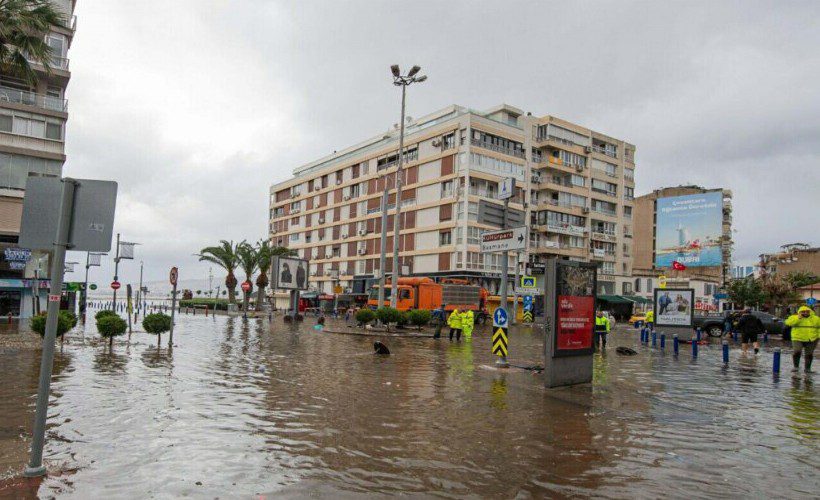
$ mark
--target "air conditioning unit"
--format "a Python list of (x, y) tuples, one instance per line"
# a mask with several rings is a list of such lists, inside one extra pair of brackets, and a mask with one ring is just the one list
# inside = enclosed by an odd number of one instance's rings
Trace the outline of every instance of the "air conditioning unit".
[(298, 209), (293, 209), (291, 212), (291, 214), (296, 214), (300, 213), (300, 209), (296, 208)]
[(365, 255), (366, 253), (366, 249), (364, 248), (359, 248), (357, 253), (359, 254), (357, 255)]
[(336, 185), (340, 185), (342, 184), (342, 180), (341, 179), (337, 179), (336, 181)]
[(277, 230), (275, 229), (271, 229), (270, 234), (273, 235), (277, 234)]
[(584, 151), (588, 154), (592, 152), (592, 147), (590, 146), (585, 146)]
[(331, 259), (333, 258), (333, 254), (331, 253), (326, 253), (325, 256), (326, 259)]
[(584, 170), (584, 166), (582, 165), (576, 165), (575, 167), (577, 172), (583, 172)]
[(314, 185), (313, 190), (315, 192), (317, 192), (321, 190), (321, 186), (319, 185)]
[(350, 195), (345, 195), (343, 198), (344, 201), (349, 201), (351, 199)]
[(341, 236), (342, 239), (346, 239), (348, 238), (348, 234), (344, 233)]
[(324, 217), (320, 217), (318, 221), (319, 224), (323, 224), (325, 223), (325, 219)]
[(290, 196), (292, 199), (297, 197), (300, 195), (296, 192), (292, 192)]
[(433, 147), (437, 147), (441, 146), (442, 142), (440, 139), (433, 139), (431, 143)]
[(310, 271), (310, 276), (317, 276), (317, 272), (315, 271)]
[(582, 210), (583, 213), (586, 214), (590, 213), (590, 208), (588, 207), (583, 207)]
[(367, 234), (367, 230), (365, 229), (361, 229), (358, 231), (358, 235), (361, 236), (365, 236)]

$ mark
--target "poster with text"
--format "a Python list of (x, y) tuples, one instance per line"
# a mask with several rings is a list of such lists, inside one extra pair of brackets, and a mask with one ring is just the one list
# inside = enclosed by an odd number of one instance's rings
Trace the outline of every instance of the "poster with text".
[(676, 261), (688, 267), (714, 267), (722, 265), (722, 253), (723, 195), (721, 191), (716, 191), (692, 195), (659, 198), (656, 202), (655, 266), (659, 268), (671, 268)]
[(673, 327), (693, 327), (694, 297), (694, 289), (662, 289), (656, 288), (654, 291), (654, 305), (655, 323), (656, 327), (666, 326)]
[(592, 349), (594, 308), (595, 297), (591, 296), (569, 296), (559, 295), (557, 299), (556, 340), (556, 351), (568, 351)]

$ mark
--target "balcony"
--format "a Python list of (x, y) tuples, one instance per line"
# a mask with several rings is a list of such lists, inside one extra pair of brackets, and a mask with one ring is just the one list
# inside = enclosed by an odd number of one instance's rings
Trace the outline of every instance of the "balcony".
[(500, 153), (512, 156), (523, 159), (526, 157), (524, 151), (515, 149), (498, 146), (491, 143), (473, 138), (471, 141), (471, 145), (479, 147)]
[(64, 143), (60, 141), (15, 134), (4, 132), (0, 132), (0, 145), (17, 148), (26, 149), (55, 154), (64, 155)]
[(617, 151), (603, 147), (603, 146), (594, 145), (592, 146), (591, 147), (592, 151), (609, 156), (613, 158), (617, 158)]
[(573, 225), (566, 223), (547, 222), (546, 227), (548, 232), (573, 236), (582, 236), (587, 233), (587, 228), (580, 226)]
[(617, 215), (616, 211), (602, 208), (597, 208), (593, 206), (592, 210), (593, 212), (605, 215), (614, 217), (617, 216)]
[(591, 234), (592, 239), (610, 242), (615, 242), (617, 238), (614, 232), (602, 232), (593, 230)]
[(0, 86), (0, 102), (6, 102), (38, 107), (44, 109), (61, 112), (67, 112), (67, 100), (41, 94), (4, 87)]
[(594, 248), (590, 250), (590, 255), (593, 260), (614, 261), (616, 256), (615, 251), (606, 250), (602, 249)]

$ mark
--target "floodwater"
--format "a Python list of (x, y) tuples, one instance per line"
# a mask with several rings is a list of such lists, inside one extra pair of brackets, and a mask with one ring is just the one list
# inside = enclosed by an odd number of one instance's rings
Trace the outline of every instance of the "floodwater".
[[(117, 342), (110, 354), (90, 323), (85, 332), (75, 332), (56, 357), (45, 455), (52, 475), (27, 490), (48, 497), (91, 498), (196, 497), (223, 498), (384, 495), (513, 497), (712, 498), (739, 497), (816, 497), (820, 488), (817, 460), (820, 449), (820, 397), (810, 381), (791, 379), (789, 355), (783, 355), (784, 372), (778, 380), (772, 374), (770, 345), (760, 357), (742, 359), (735, 348), (728, 369), (720, 363), (720, 346), (702, 346), (695, 362), (684, 345), (679, 357), (640, 345), (633, 329), (612, 334), (606, 356), (595, 355), (595, 384), (556, 390), (544, 390), (540, 376), (525, 370), (496, 371), (490, 351), (489, 330), (478, 328), (472, 340), (387, 339), (390, 357), (373, 355), (372, 338), (314, 331), (312, 318), (297, 328), (264, 319), (179, 316), (173, 350), (143, 332)], [(0, 478), (19, 474), (27, 459), (39, 365), (39, 350), (0, 350)], [(521, 328), (510, 334), (511, 363), (522, 365), (541, 364), (542, 341), (540, 329)], [(632, 345), (640, 354), (629, 358), (614, 354), (615, 345)]]

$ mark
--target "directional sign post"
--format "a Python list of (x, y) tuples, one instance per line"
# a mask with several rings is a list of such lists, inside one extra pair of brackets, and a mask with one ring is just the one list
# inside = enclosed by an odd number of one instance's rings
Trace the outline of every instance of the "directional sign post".
[(521, 250), (525, 250), (527, 243), (527, 226), (522, 226), (505, 230), (488, 231), (481, 234), (481, 253), (492, 252), (503, 252)]
[(169, 347), (172, 347), (176, 305), (177, 288), (178, 276), (178, 267), (172, 267), (169, 273), (169, 281), (172, 286), (172, 297), (171, 318), (171, 322), (169, 334)]

